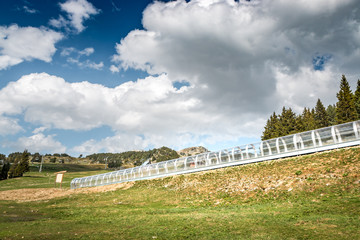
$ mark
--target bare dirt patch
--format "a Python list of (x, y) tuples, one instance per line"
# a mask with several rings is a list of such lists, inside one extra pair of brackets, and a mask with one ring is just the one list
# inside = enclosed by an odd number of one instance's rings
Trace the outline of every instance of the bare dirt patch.
[(2, 191), (0, 195), (0, 200), (6, 200), (22, 202), (36, 201), (47, 200), (60, 197), (63, 197), (75, 194), (84, 194), (104, 192), (113, 191), (122, 189), (125, 190), (133, 186), (135, 182), (128, 182), (126, 183), (122, 183), (103, 186), (89, 188), (75, 189), (70, 189), (48, 188), (39, 188), (25, 189), (21, 189)]

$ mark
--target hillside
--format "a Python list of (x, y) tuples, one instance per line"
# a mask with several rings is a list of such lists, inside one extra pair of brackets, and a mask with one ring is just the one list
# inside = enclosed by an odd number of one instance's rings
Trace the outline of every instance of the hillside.
[(172, 159), (178, 158), (179, 156), (176, 151), (171, 149), (167, 147), (161, 147), (161, 148), (144, 151), (130, 151), (119, 153), (102, 153), (92, 154), (85, 157), (91, 160), (92, 163), (105, 163), (107, 160), (109, 168), (128, 168), (140, 165), (149, 159), (153, 163), (160, 162)]
[[(360, 239), (360, 219), (358, 213), (360, 209), (360, 147), (354, 147), (273, 161), (151, 180), (111, 185), (102, 187), (74, 190), (63, 190), (50, 188), (47, 195), (45, 188), (39, 197), (40, 189), (14, 190), (6, 191), (0, 181), (1, 201), (0, 212), (5, 212), (0, 223), (0, 234), (0, 238), (7, 239), (30, 238), (35, 235), (39, 239), (65, 239), (82, 238), (99, 239), (103, 238), (144, 239), (269, 239)], [(80, 171), (74, 173), (68, 172), (68, 178), (81, 175)], [(12, 184), (23, 180), (13, 179)], [(18, 188), (26, 186), (25, 180)], [(31, 179), (31, 172), (26, 176)]]

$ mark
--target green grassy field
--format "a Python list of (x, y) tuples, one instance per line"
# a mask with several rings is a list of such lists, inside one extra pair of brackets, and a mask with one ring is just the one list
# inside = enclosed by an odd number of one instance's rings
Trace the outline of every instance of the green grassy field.
[[(334, 151), (274, 161), (179, 176), (137, 182), (129, 188), (106, 192), (71, 194), (63, 197), (41, 201), (24, 202), (12, 201), (0, 201), (0, 239), (360, 239), (360, 148), (349, 148)], [(0, 182), (0, 194), (6, 194), (8, 189), (33, 188), (53, 188), (53, 180), (49, 184), (48, 176), (57, 170), (46, 171), (42, 173), (30, 172), (23, 178), (9, 180)], [(86, 168), (72, 171), (69, 165), (65, 187), (69, 187), (70, 178), (94, 174), (105, 171), (91, 171)]]
[(0, 191), (10, 190), (14, 189), (31, 188), (50, 188), (54, 187), (55, 177), (55, 173), (61, 171), (68, 171), (64, 174), (63, 185), (64, 188), (70, 188), (70, 183), (73, 178), (91, 175), (95, 174), (108, 172), (108, 170), (99, 170), (104, 169), (104, 165), (87, 165), (65, 164), (57, 164), (47, 163), (43, 165), (42, 173), (39, 173), (39, 165), (30, 165), (30, 172), (25, 173), (24, 177), (5, 180), (6, 181), (0, 181)]

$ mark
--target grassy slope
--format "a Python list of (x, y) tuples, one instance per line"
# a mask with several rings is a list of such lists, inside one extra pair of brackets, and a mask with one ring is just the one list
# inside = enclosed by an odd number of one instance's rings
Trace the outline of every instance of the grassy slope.
[(38, 165), (32, 166), (30, 168), (30, 172), (25, 173), (23, 177), (19, 178), (9, 179), (5, 181), (0, 181), (0, 191), (10, 190), (14, 189), (31, 188), (50, 188), (54, 187), (55, 177), (55, 173), (61, 171), (68, 171), (64, 174), (63, 185), (64, 188), (70, 188), (70, 183), (73, 178), (91, 175), (105, 172), (109, 171), (98, 169), (104, 169), (104, 165), (87, 165), (65, 164), (57, 164), (47, 163), (43, 165), (43, 169), (41, 173), (37, 172), (39, 171)]
[[(360, 148), (349, 148), (294, 158), (186, 175), (137, 182), (129, 189), (103, 193), (81, 194), (45, 201), (21, 203), (9, 201), (1, 201), (0, 212), (0, 239), (46, 239), (183, 239), (187, 238), (208, 239), (360, 239), (360, 170)], [(35, 186), (30, 182), (38, 177), (41, 187), (46, 186), (47, 178), (30, 173), (22, 180), (0, 182), (0, 190)], [(73, 172), (67, 176), (78, 176), (92, 174), (96, 172)]]

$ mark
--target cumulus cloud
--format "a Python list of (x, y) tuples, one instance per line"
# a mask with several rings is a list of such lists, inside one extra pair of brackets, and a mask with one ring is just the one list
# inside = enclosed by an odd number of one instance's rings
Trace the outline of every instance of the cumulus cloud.
[(85, 28), (83, 24), (84, 21), (88, 19), (93, 15), (100, 13), (100, 10), (96, 8), (89, 2), (85, 0), (69, 0), (63, 3), (60, 3), (60, 6), (61, 10), (67, 13), (67, 19), (65, 19), (61, 14), (58, 19), (51, 19), (49, 23), (51, 25), (55, 27), (59, 28), (71, 26), (78, 33), (82, 32)]
[[(338, 84), (342, 73), (346, 74), (353, 83), (357, 80), (358, 68), (360, 61), (360, 2), (355, 0), (336, 1), (332, 0), (303, 0), (292, 3), (282, 0), (246, 1), (220, 0), (181, 0), (166, 2), (156, 1), (145, 9), (143, 16), (143, 30), (133, 30), (116, 45), (116, 51), (110, 71), (118, 72), (122, 69), (135, 69), (147, 71), (150, 76), (131, 82), (127, 82), (113, 88), (87, 82), (70, 83), (61, 78), (44, 73), (27, 75), (3, 88), (0, 92), (0, 117), (15, 119), (21, 115), (25, 121), (51, 129), (87, 130), (109, 125), (115, 134), (103, 139), (89, 139), (71, 150), (88, 153), (102, 151), (114, 152), (160, 146), (164, 145), (176, 148), (202, 144), (207, 146), (221, 142), (226, 143), (246, 137), (259, 138), (266, 120), (271, 112), (280, 110), (283, 105), (292, 107), (299, 112), (305, 107), (313, 107), (318, 97), (326, 104), (335, 103)], [(74, 64), (87, 63), (79, 57), (93, 54), (94, 49), (80, 50), (69, 48), (61, 54)], [(79, 31), (83, 31), (83, 21), (88, 19), (80, 14), (70, 19), (78, 19), (79, 24), (71, 23)], [(12, 58), (5, 61), (17, 61)], [(43, 133), (39, 130), (35, 135)]]
[(63, 38), (63, 34), (44, 28), (24, 27), (20, 27), (15, 24), (8, 27), (4, 26), (0, 26), (0, 70), (2, 70), (25, 61), (30, 61), (34, 59), (41, 60), (47, 62), (51, 62), (53, 54), (56, 52), (55, 44)]
[(31, 152), (38, 152), (57, 153), (61, 153), (66, 152), (66, 147), (64, 146), (58, 141), (54, 139), (55, 135), (49, 135), (47, 136), (42, 133), (38, 133), (28, 137), (20, 137), (16, 142), (6, 143), (5, 146), (10, 148), (17, 149), (26, 149), (30, 151)]
[[(81, 150), (92, 149), (121, 150), (142, 149), (146, 147), (157, 147), (165, 145), (175, 147), (184, 147), (191, 143), (196, 143), (200, 139), (204, 142), (212, 142), (208, 139), (217, 137), (227, 139), (236, 137), (241, 130), (244, 134), (251, 135), (252, 129), (259, 126), (257, 121), (253, 121), (250, 127), (241, 129), (242, 125), (235, 125), (233, 120), (215, 112), (209, 112), (203, 107), (206, 103), (196, 97), (196, 93), (191, 86), (183, 86), (179, 88), (175, 88), (171, 79), (165, 74), (154, 77), (148, 77), (144, 79), (139, 79), (135, 82), (127, 82), (113, 88), (109, 88), (98, 84), (92, 84), (88, 82), (70, 83), (61, 78), (44, 73), (27, 75), (14, 82), (10, 83), (0, 91), (0, 101), (4, 104), (0, 105), (0, 116), (24, 117), (24, 121), (44, 127), (37, 129), (33, 132), (36, 136), (46, 129), (88, 130), (103, 126), (110, 126), (115, 135), (101, 140), (96, 139), (84, 143), (76, 149)], [(245, 120), (250, 121), (253, 116), (246, 116)]]
[[(204, 102), (209, 103), (205, 107), (209, 111), (241, 119), (246, 115), (253, 114), (260, 116), (280, 109), (285, 103), (289, 106), (315, 106), (314, 98), (326, 99), (326, 103), (334, 103), (337, 86), (342, 73), (353, 74), (359, 71), (353, 63), (359, 64), (360, 44), (358, 40), (360, 17), (360, 3), (354, 0), (340, 1), (296, 1), (295, 8), (292, 2), (281, 0), (249, 1), (215, 0), (211, 1), (194, 0), (188, 1), (155, 2), (147, 7), (143, 14), (143, 22), (144, 30), (133, 30), (115, 46), (117, 53), (113, 57), (113, 62), (118, 63), (118, 67), (125, 69), (132, 68), (146, 71), (152, 75), (166, 73), (171, 79), (188, 81), (196, 90), (196, 96)], [(317, 96), (312, 98), (305, 98), (306, 94)], [(285, 87), (291, 86), (291, 91)], [(296, 88), (296, 84), (303, 86)]]
[(126, 151), (130, 149), (135, 150), (142, 150), (149, 146), (149, 141), (145, 140), (140, 136), (125, 134), (119, 134), (112, 137), (107, 137), (101, 140), (97, 140), (91, 139), (85, 142), (80, 145), (73, 148), (72, 151), (75, 152), (86, 154), (96, 153), (101, 152), (122, 152)]

